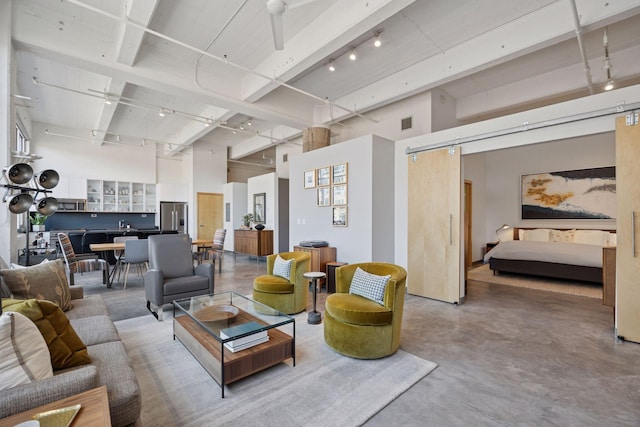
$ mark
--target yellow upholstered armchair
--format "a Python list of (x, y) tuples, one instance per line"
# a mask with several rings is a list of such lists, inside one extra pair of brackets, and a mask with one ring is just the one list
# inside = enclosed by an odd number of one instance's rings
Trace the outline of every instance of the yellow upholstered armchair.
[[(336, 292), (327, 297), (325, 305), (324, 338), (327, 344), (337, 352), (350, 357), (362, 359), (377, 359), (393, 354), (399, 349), (406, 281), (406, 269), (393, 264), (372, 262), (346, 265), (335, 270)], [(384, 289), (380, 289), (380, 302), (350, 292), (353, 277), (358, 267), (368, 273), (378, 276), (390, 276)]]
[[(267, 257), (267, 274), (258, 277), (254, 280), (253, 289), (253, 299), (277, 310), (285, 314), (293, 314), (301, 312), (306, 309), (308, 294), (308, 280), (302, 275), (310, 270), (310, 253), (306, 252), (286, 252), (278, 254), (272, 254)], [(286, 261), (291, 260), (290, 269), (290, 278), (288, 279), (279, 275), (274, 275), (274, 267), (278, 255)]]

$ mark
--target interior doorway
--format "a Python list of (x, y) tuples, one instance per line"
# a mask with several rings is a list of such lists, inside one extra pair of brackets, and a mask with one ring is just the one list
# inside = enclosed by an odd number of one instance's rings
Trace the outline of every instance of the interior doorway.
[(468, 270), (472, 265), (473, 261), (472, 256), (472, 213), (472, 182), (469, 180), (465, 180), (464, 183), (464, 257), (464, 269), (465, 293), (466, 295), (466, 286)]
[(223, 228), (223, 194), (217, 193), (204, 193), (198, 192), (197, 195), (197, 239), (213, 239), (213, 236), (216, 229)]

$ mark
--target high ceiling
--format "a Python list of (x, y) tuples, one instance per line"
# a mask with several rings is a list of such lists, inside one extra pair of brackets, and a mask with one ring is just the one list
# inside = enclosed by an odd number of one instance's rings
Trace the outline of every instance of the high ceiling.
[[(611, 76), (617, 87), (640, 83), (640, 0), (595, 1), (591, 0), (379, 0), (287, 0), (283, 16), (284, 50), (275, 50), (267, 0), (21, 0), (12, 2), (12, 31), (18, 72), (16, 104), (25, 108), (32, 120), (60, 133), (104, 143), (137, 145), (143, 140), (156, 143), (167, 154), (177, 153), (200, 139), (229, 149), (231, 159), (242, 159), (251, 154), (270, 160), (274, 145), (300, 136), (303, 129), (318, 124), (333, 124), (426, 90), (439, 88), (456, 100), (458, 120), (469, 122), (602, 91), (607, 78), (603, 37), (607, 33)], [(592, 83), (590, 90), (578, 41), (573, 9), (575, 3), (580, 23), (580, 33)], [(351, 61), (348, 54), (355, 49), (357, 60)], [(376, 33), (383, 44), (374, 47)], [(327, 69), (332, 60), (336, 71)]]

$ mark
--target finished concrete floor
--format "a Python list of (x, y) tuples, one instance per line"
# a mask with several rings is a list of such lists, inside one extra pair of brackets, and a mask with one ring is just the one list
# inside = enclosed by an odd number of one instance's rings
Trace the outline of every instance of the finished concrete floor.
[[(410, 295), (406, 296), (401, 344), (403, 350), (439, 364), (438, 368), (369, 420), (366, 426), (640, 426), (640, 344), (616, 341), (613, 330), (613, 311), (596, 299), (471, 281), (468, 285), (466, 302), (459, 306)], [(266, 272), (265, 263), (243, 256), (225, 255), (222, 275), (216, 274), (215, 291), (233, 290), (246, 294), (251, 293), (253, 277)], [(107, 301), (122, 301), (124, 292), (129, 303), (144, 304), (143, 285), (132, 276), (125, 292), (117, 283), (110, 290), (101, 285), (87, 287), (88, 293), (100, 292)], [(318, 308), (322, 309), (327, 293), (321, 292), (318, 299)]]

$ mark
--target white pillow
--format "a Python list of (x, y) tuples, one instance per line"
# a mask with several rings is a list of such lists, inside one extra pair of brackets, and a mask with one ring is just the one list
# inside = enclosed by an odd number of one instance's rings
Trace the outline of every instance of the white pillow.
[(291, 269), (294, 259), (286, 260), (277, 255), (274, 262), (273, 271), (273, 275), (279, 276), (284, 278), (290, 281), (291, 275)]
[(384, 303), (383, 299), (387, 283), (391, 276), (392, 275), (381, 276), (369, 273), (363, 270), (359, 267), (357, 267), (351, 282), (349, 293), (352, 294), (359, 295), (374, 301), (382, 305)]
[(609, 237), (609, 233), (601, 230), (576, 230), (574, 237), (574, 243), (588, 244), (593, 245), (605, 246)]
[(539, 228), (541, 229), (524, 230), (523, 237), (521, 240), (531, 241), (548, 242), (550, 241), (550, 229)]
[(23, 314), (12, 312), (5, 312), (0, 317), (0, 390), (7, 389), (18, 385), (30, 383), (35, 380), (52, 377), (53, 373), (49, 350), (43, 337), (34, 323)]
[(574, 241), (575, 230), (568, 230), (564, 231), (560, 230), (551, 230), (550, 233), (550, 241), (553, 242), (569, 242), (569, 243)]

